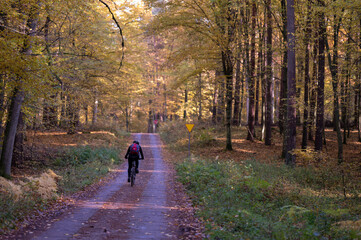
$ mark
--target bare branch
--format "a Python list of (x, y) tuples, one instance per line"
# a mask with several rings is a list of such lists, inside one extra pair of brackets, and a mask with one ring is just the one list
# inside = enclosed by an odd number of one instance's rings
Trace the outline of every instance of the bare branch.
[(104, 5), (105, 5), (112, 16), (113, 21), (114, 21), (117, 26), (118, 27), (121, 38), (122, 52), (122, 56), (120, 64), (120, 68), (121, 67), (124, 59), (124, 39), (121, 27), (120, 26), (113, 13), (108, 5), (104, 1), (100, 0), (99, 1)]

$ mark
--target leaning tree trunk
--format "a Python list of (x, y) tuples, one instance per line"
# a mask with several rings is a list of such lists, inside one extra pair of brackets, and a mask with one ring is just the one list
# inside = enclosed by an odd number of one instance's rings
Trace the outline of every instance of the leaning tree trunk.
[(24, 147), (25, 133), (25, 129), (24, 112), (22, 111), (20, 111), (20, 115), (19, 116), (17, 129), (15, 137), (14, 148), (12, 164), (12, 166), (19, 166), (23, 163), (24, 159)]
[[(319, 12), (319, 33), (318, 52), (319, 50), (318, 59), (318, 77), (317, 98), (317, 102), (316, 123), (315, 146), (315, 151), (321, 151), (323, 146), (323, 141), (324, 119), (324, 90), (325, 68), (325, 57), (324, 53), (326, 38), (325, 14), (323, 12)], [(322, 0), (322, 7), (324, 4)]]
[(24, 100), (24, 93), (17, 88), (16, 88), (14, 90), (13, 96), (11, 100), (11, 106), (10, 106), (8, 118), (5, 130), (2, 151), (1, 155), (0, 170), (0, 175), (9, 178), (11, 174), (11, 166), (15, 139), (19, 118), (21, 110), (21, 106)]
[(285, 130), (287, 142), (286, 164), (291, 166), (295, 165), (295, 156), (291, 151), (295, 149), (296, 141), (296, 79), (295, 44), (295, 23), (294, 4), (294, 0), (287, 0), (287, 30), (288, 48), (287, 81), (288, 94), (287, 99), (287, 129)]
[[(22, 89), (23, 80), (19, 78), (17, 79), (18, 85), (14, 89), (14, 90), (9, 111), (3, 140), (3, 144), (0, 162), (0, 175), (6, 177), (10, 177), (11, 173), (11, 166), (13, 155), (15, 138), (21, 109), (22, 104), (24, 100), (25, 93)], [(36, 35), (36, 30), (38, 22), (38, 12), (37, 6), (33, 6), (30, 11), (29, 18), (27, 22), (29, 29), (28, 37), (25, 38), (25, 47), (22, 52), (26, 55), (32, 55), (32, 39), (30, 39)]]
[(3, 119), (5, 111), (5, 91), (6, 87), (5, 74), (1, 74), (0, 77), (0, 138), (2, 137), (4, 129), (3, 123)]

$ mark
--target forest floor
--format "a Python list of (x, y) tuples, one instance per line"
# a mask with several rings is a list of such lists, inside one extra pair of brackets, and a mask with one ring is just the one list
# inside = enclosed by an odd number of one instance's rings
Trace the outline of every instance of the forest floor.
[[(145, 221), (142, 225), (152, 229), (159, 229), (162, 239), (204, 239), (203, 231), (204, 227), (197, 217), (191, 201), (185, 192), (184, 187), (178, 182), (174, 167), (178, 163), (187, 157), (187, 141), (177, 152), (167, 148), (160, 140), (152, 141), (150, 135), (141, 135), (141, 142), (147, 159), (141, 163), (141, 172), (137, 177), (137, 185), (132, 189), (126, 181), (125, 170), (128, 166), (124, 163), (97, 183), (87, 187), (78, 193), (63, 197), (49, 209), (42, 212), (37, 212), (27, 219), (24, 227), (19, 226), (17, 231), (3, 237), (7, 239), (33, 239), (36, 235), (40, 239), (46, 237), (54, 223), (60, 219), (66, 219), (70, 216), (77, 218), (74, 214), (80, 207), (88, 210), (89, 219), (78, 219), (80, 224), (78, 228), (69, 231), (64, 238), (86, 239), (91, 236), (100, 239), (120, 239), (150, 239), (157, 232), (148, 231), (135, 223)], [(120, 141), (112, 133), (104, 131), (70, 135), (60, 132), (31, 132), (27, 134), (26, 159), (32, 159), (13, 169), (14, 177), (19, 177), (37, 175), (47, 164), (47, 159), (55, 158), (60, 149), (85, 145), (91, 146), (108, 145), (114, 145), (114, 141)], [(262, 141), (257, 140), (260, 135), (260, 129), (257, 129), (257, 137), (253, 142), (245, 140), (247, 131), (238, 127), (233, 133), (232, 140), (233, 151), (225, 151), (225, 138), (222, 132), (216, 131), (212, 133), (212, 139), (205, 144), (195, 141), (191, 152), (197, 157), (226, 159), (240, 161), (253, 159), (258, 161), (280, 165), (285, 164), (280, 157), (282, 146), (282, 140), (277, 130), (273, 130), (273, 144), (266, 147)], [(315, 168), (332, 168), (337, 165), (337, 145), (336, 134), (330, 129), (325, 129), (326, 142), (320, 159), (310, 158), (304, 156), (297, 158), (297, 166), (309, 166)], [(348, 178), (354, 182), (361, 181), (361, 143), (357, 141), (357, 131), (351, 131), (350, 136), (344, 146), (344, 169), (346, 169)], [(152, 199), (151, 193), (159, 190), (146, 191), (151, 186), (159, 186), (155, 183), (160, 181), (154, 176), (160, 176), (166, 184), (158, 195), (163, 196), (158, 200)], [(160, 200), (162, 207), (155, 207), (145, 201), (147, 197), (152, 202)], [(155, 208), (162, 213), (156, 221), (150, 220), (154, 213)], [(101, 193), (110, 185), (116, 186), (116, 189), (110, 189), (106, 195)], [(107, 197), (101, 201), (93, 200), (103, 195)], [(161, 223), (157, 227), (151, 226), (152, 222)], [(142, 216), (144, 211), (149, 211), (149, 216)], [(313, 142), (309, 140), (308, 145), (312, 150)], [(301, 143), (301, 138), (297, 135), (297, 144)], [(162, 166), (156, 165), (159, 159)]]
[[(256, 130), (256, 137), (253, 142), (248, 140), (246, 140), (247, 132), (244, 128), (232, 130), (232, 143), (233, 151), (225, 151), (226, 142), (226, 138), (218, 133), (216, 133), (214, 139), (210, 142), (197, 148), (197, 155), (208, 158), (216, 158), (217, 156), (222, 159), (228, 159), (236, 161), (241, 161), (254, 159), (261, 162), (281, 165), (284, 164), (284, 159), (281, 158), (283, 140), (277, 128), (273, 128), (272, 135), (272, 145), (266, 146), (263, 141), (259, 140), (261, 133), (261, 128), (257, 127)], [(321, 153), (316, 158), (312, 150), (314, 147), (314, 142), (309, 140), (308, 142), (307, 153), (303, 154), (299, 150), (296, 160), (296, 166), (302, 166), (320, 168), (324, 167), (331, 168), (339, 165), (337, 160), (338, 152), (338, 148), (336, 134), (333, 130), (328, 128), (325, 131), (326, 140)], [(352, 177), (361, 180), (361, 142), (358, 141), (358, 135), (356, 130), (351, 131), (346, 144), (343, 144), (343, 166)], [(302, 129), (298, 127), (296, 138), (296, 149), (301, 149), (302, 135)]]
[[(195, 217), (195, 211), (190, 200), (185, 193), (182, 185), (175, 180), (175, 172), (172, 165), (168, 160), (172, 158), (164, 148), (157, 134), (136, 134), (131, 136), (140, 140), (146, 160), (140, 162), (140, 172), (137, 176), (135, 187), (131, 187), (127, 180), (127, 162), (125, 162), (97, 183), (87, 187), (82, 191), (69, 196), (65, 196), (50, 208), (41, 212), (36, 211), (32, 217), (28, 218), (24, 227), (18, 226), (19, 230), (0, 237), (6, 239), (138, 239), (203, 239), (202, 230), (202, 225)], [(35, 133), (28, 135), (28, 150), (32, 147), (33, 153), (39, 156), (36, 163), (22, 164), (22, 168), (13, 168), (15, 177), (35, 175), (38, 171), (36, 166), (44, 165), (49, 157), (55, 157), (57, 149), (69, 146), (109, 144), (115, 139), (110, 132), (94, 132), (90, 134), (81, 134), (69, 135), (62, 133)], [(121, 154), (125, 155), (126, 147)]]

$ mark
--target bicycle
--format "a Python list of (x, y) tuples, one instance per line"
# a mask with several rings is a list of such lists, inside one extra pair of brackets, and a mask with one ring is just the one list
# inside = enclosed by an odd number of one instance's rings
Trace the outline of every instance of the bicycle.
[(136, 174), (136, 165), (135, 161), (132, 161), (132, 166), (130, 174), (130, 180), (131, 186), (134, 186)]

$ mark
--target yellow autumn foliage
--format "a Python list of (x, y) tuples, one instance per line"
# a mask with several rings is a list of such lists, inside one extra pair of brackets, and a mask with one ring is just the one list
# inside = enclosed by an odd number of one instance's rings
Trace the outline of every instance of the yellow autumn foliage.
[(23, 193), (22, 188), (21, 190), (21, 185), (14, 184), (14, 183), (2, 177), (0, 177), (0, 193), (3, 194), (10, 195), (12, 196), (14, 200), (18, 200)]
[(28, 177), (25, 182), (20, 181), (20, 182), (16, 184), (11, 181), (4, 178), (0, 177), (0, 192), (10, 195), (15, 201), (19, 200), (24, 194), (31, 194), (40, 195), (44, 199), (49, 199), (56, 196), (57, 186), (57, 181), (62, 178), (56, 174), (51, 170), (49, 169), (38, 177)]
[(361, 218), (360, 220), (354, 221), (349, 220), (345, 221), (341, 221), (337, 223), (334, 224), (340, 228), (346, 229), (348, 230), (352, 230), (361, 231)]

